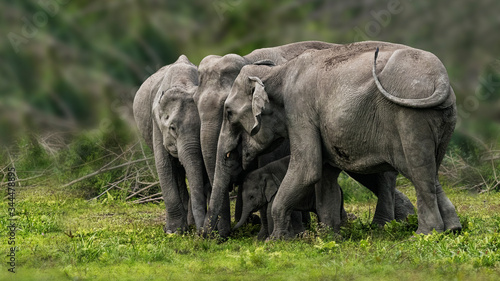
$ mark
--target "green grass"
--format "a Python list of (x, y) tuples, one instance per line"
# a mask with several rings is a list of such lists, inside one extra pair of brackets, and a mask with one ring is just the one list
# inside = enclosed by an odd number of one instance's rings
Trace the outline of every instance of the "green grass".
[[(371, 227), (369, 223), (375, 208), (375, 198), (363, 195), (354, 195), (346, 204), (346, 209), (358, 217), (343, 228), (340, 236), (316, 225), (301, 238), (290, 241), (261, 242), (246, 234), (256, 232), (257, 228), (249, 226), (234, 234), (228, 241), (221, 243), (216, 240), (205, 240), (193, 234), (179, 235), (167, 235), (163, 233), (164, 207), (156, 204), (134, 205), (115, 200), (85, 201), (85, 194), (73, 189), (64, 190), (58, 187), (41, 186), (18, 188), (16, 208), (18, 212), (18, 228), (16, 242), (18, 247), (16, 273), (9, 273), (5, 262), (0, 262), (0, 280), (260, 280), (395, 280), (496, 280), (500, 274), (500, 193), (471, 194), (466, 191), (445, 189), (456, 207), (464, 225), (462, 234), (440, 233), (424, 236), (413, 234), (416, 227), (416, 216), (403, 223), (392, 222), (382, 229)], [(6, 231), (7, 227), (7, 199), (0, 203), (1, 238), (0, 247), (5, 254), (8, 250)], [(415, 202), (413, 187), (398, 179), (398, 187)], [(356, 186), (349, 186), (350, 192), (354, 194), (365, 191), (355, 191)], [(3, 253), (2, 259), (7, 259)]]

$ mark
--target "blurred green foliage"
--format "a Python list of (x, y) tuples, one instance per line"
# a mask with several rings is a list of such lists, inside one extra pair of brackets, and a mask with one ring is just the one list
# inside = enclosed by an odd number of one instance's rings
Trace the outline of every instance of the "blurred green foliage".
[[(464, 159), (474, 159), (479, 166), (487, 155), (500, 159), (500, 68), (499, 1), (489, 0), (467, 1), (413, 1), (409, 0), (359, 1), (281, 0), (275, 1), (223, 0), (197, 0), (177, 1), (139, 0), (117, 1), (42, 0), (38, 1), (4, 1), (0, 3), (0, 34), (0, 144), (14, 154), (33, 154), (27, 158), (38, 158), (37, 153), (60, 154), (69, 158), (61, 163), (73, 165), (103, 156), (103, 149), (83, 146), (82, 139), (89, 138), (88, 143), (99, 143), (107, 149), (114, 150), (126, 147), (137, 140), (131, 107), (136, 90), (144, 80), (162, 66), (173, 62), (182, 53), (197, 65), (207, 55), (233, 53), (244, 55), (257, 48), (276, 46), (296, 41), (313, 40), (342, 43), (364, 40), (379, 40), (405, 44), (432, 52), (439, 57), (447, 68), (457, 97), (459, 123), (450, 147)], [(48, 164), (39, 159), (29, 169), (45, 168)], [(0, 162), (4, 163), (10, 160), (2, 150)], [(97, 129), (101, 135), (83, 135)]]

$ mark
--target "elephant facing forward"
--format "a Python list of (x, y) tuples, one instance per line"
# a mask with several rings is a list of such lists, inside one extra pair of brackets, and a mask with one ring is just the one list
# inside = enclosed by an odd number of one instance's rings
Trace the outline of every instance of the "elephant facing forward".
[[(140, 132), (147, 144), (154, 153), (156, 167), (166, 208), (166, 221), (165, 232), (170, 233), (187, 230), (188, 224), (188, 214), (192, 211), (188, 207), (189, 198), (196, 228), (201, 229), (205, 217), (209, 184), (204, 165), (200, 145), (200, 121), (197, 110), (192, 97), (197, 87), (198, 81), (197, 68), (182, 54), (175, 63), (164, 67), (147, 79), (136, 93), (133, 106), (134, 116)], [(190, 191), (189, 195), (186, 186), (186, 176), (189, 183)]]

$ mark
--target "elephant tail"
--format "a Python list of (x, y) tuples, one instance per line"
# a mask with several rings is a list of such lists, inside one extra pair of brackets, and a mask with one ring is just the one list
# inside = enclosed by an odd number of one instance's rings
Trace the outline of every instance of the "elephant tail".
[(432, 95), (426, 98), (414, 99), (401, 98), (393, 95), (386, 91), (381, 84), (377, 76), (376, 71), (376, 63), (378, 55), (379, 49), (378, 47), (376, 48), (374, 62), (372, 72), (378, 90), (382, 93), (385, 98), (394, 103), (405, 107), (416, 108), (429, 108), (437, 106), (441, 104), (447, 100), (450, 94), (450, 87), (447, 79), (444, 77), (439, 78), (435, 90)]

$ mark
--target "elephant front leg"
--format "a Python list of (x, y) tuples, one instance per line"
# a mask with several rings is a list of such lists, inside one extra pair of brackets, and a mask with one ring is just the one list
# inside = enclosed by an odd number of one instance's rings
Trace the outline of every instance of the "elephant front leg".
[(166, 233), (174, 233), (178, 231), (184, 231), (188, 228), (187, 219), (187, 200), (184, 195), (184, 191), (179, 191), (179, 174), (185, 174), (177, 169), (180, 166), (177, 159), (173, 157), (165, 150), (159, 129), (155, 126), (153, 130), (154, 153), (156, 169), (158, 174), (163, 197), (166, 208), (166, 225), (164, 229)]
[(271, 218), (267, 216), (267, 212), (268, 208), (267, 204), (259, 210), (259, 212), (261, 220), (261, 225), (260, 230), (257, 237), (258, 237), (259, 240), (264, 240), (269, 236), (268, 227), (269, 223), (268, 222)]
[(225, 193), (223, 199), (222, 209), (219, 220), (218, 219), (217, 229), (219, 236), (223, 238), (227, 238), (230, 234), (231, 230), (231, 221), (230, 204), (229, 193)]
[(292, 210), (308, 192), (308, 188), (314, 188), (314, 184), (321, 178), (322, 168), (321, 144), (318, 131), (314, 129), (310, 130), (306, 127), (302, 126), (294, 126), (299, 129), (290, 131), (291, 155), (289, 166), (286, 174), (275, 197), (272, 207), (272, 216), (274, 223), (274, 230), (270, 239), (279, 239), (293, 237), (289, 230), (290, 216)]
[(349, 172), (348, 174), (354, 179), (366, 187), (375, 194), (378, 198), (374, 217), (372, 223), (381, 226), (395, 218), (395, 200), (394, 198), (397, 172), (389, 172), (373, 174), (358, 174)]
[(178, 231), (184, 231), (188, 228), (187, 217), (187, 211), (185, 208), (183, 200), (181, 197), (177, 183), (178, 172), (173, 163), (176, 159), (168, 155), (162, 159), (156, 159), (158, 175), (159, 175), (161, 189), (166, 209), (166, 225), (164, 229), (166, 233), (174, 233)]

